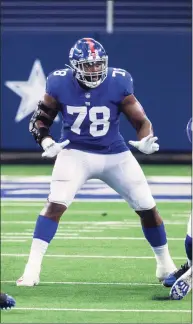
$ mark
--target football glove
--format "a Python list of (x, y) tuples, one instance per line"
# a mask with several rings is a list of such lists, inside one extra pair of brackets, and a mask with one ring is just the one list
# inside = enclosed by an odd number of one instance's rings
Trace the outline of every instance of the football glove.
[(52, 138), (48, 137), (44, 139), (43, 139), (41, 143), (41, 145), (44, 150), (42, 157), (46, 157), (51, 158), (55, 157), (63, 148), (67, 146), (70, 142), (69, 140), (66, 140), (60, 143), (56, 143)]
[(159, 150), (159, 144), (155, 143), (158, 139), (159, 138), (155, 137), (151, 134), (138, 141), (129, 141), (129, 144), (136, 148), (140, 151), (146, 154), (151, 154)]

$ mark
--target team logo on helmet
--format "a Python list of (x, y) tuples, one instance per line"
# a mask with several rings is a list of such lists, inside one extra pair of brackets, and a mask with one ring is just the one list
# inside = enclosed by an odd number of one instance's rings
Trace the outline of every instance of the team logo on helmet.
[(91, 38), (83, 38), (76, 42), (76, 43), (70, 51), (69, 56), (70, 63), (72, 68), (75, 72), (75, 76), (79, 81), (85, 85), (90, 88), (94, 88), (100, 85), (104, 81), (107, 76), (108, 62), (108, 57), (103, 47), (100, 43), (95, 40)]

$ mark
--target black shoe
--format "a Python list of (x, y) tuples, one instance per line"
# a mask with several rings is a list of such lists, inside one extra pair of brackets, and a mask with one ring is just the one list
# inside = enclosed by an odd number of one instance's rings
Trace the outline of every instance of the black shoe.
[(164, 278), (163, 285), (166, 287), (172, 287), (173, 285), (179, 277), (180, 277), (188, 270), (189, 270), (190, 267), (189, 266), (187, 261), (184, 265), (182, 265), (180, 269), (175, 272), (171, 274), (165, 279)]
[(1, 293), (0, 296), (0, 309), (5, 309), (14, 307), (16, 302), (15, 301), (13, 297), (8, 295), (4, 293)]

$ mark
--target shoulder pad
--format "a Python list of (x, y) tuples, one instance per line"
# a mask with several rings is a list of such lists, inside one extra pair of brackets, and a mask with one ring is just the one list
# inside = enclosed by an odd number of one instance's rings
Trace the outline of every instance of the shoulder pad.
[(109, 68), (109, 72), (113, 81), (116, 85), (117, 87), (120, 91), (120, 93), (123, 97), (134, 93), (133, 85), (133, 81), (132, 77), (130, 73), (123, 69), (117, 68)]
[(61, 70), (56, 70), (50, 73), (47, 78), (46, 83), (46, 93), (51, 96), (55, 98), (57, 101), (58, 93), (61, 84), (64, 84), (65, 81), (69, 80), (69, 78), (72, 74), (72, 73), (71, 69), (59, 69)]

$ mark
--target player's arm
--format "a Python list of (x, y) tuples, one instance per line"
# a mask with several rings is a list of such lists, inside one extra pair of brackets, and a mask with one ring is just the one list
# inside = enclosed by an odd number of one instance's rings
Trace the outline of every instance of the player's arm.
[(63, 148), (69, 144), (69, 140), (67, 140), (61, 143), (56, 143), (52, 138), (49, 130), (54, 120), (60, 109), (59, 108), (60, 106), (56, 99), (46, 93), (44, 96), (44, 100), (39, 102), (38, 104), (38, 108), (34, 113), (30, 121), (30, 126), (29, 128), (36, 141), (44, 150), (42, 156), (52, 158), (56, 156)]
[(153, 136), (153, 129), (152, 124), (146, 115), (142, 106), (133, 94), (129, 94), (131, 95), (126, 96), (121, 103), (121, 109), (129, 121), (136, 130), (138, 139), (138, 141), (129, 141), (129, 144), (135, 147), (142, 152), (146, 154), (150, 154), (155, 152), (159, 150), (159, 144), (155, 143), (158, 138)]
[(135, 129), (136, 130), (138, 139), (140, 140), (145, 137), (151, 134), (153, 135), (153, 131), (152, 124), (148, 118), (147, 117), (141, 104), (140, 103), (133, 94), (132, 94), (125, 97), (121, 104), (121, 109), (129, 121)]
[(58, 93), (58, 89), (60, 85), (60, 79), (55, 73), (51, 73), (47, 78), (46, 87), (46, 92), (43, 101), (38, 102), (38, 108), (34, 113), (30, 121), (29, 129), (34, 137), (36, 142), (44, 149), (42, 156), (51, 158), (56, 156), (65, 146), (69, 144), (69, 139), (61, 143), (56, 143), (52, 138), (50, 134), (50, 128), (55, 118), (60, 110), (60, 104), (57, 99)]
[(44, 139), (48, 137), (51, 138), (50, 132), (50, 128), (53, 123), (53, 122), (59, 111), (59, 104), (56, 100), (56, 99), (46, 93), (43, 100), (38, 103), (38, 106), (33, 115), (30, 121), (29, 129), (32, 134), (33, 135), (36, 142), (40, 145)]

